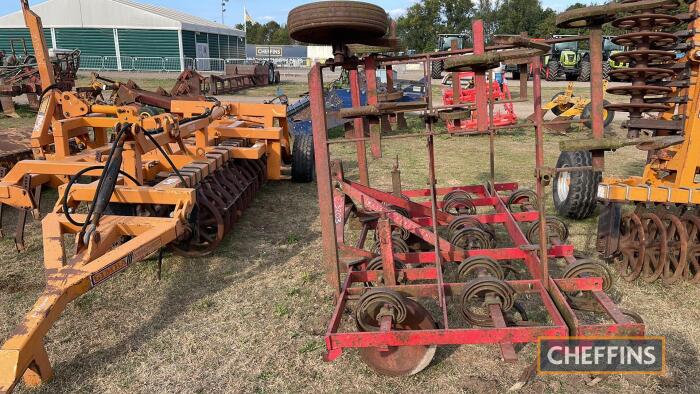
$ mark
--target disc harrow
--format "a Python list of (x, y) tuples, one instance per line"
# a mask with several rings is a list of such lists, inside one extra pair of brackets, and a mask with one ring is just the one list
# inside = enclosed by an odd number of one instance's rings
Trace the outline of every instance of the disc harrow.
[[(639, 5), (637, 10), (629, 10), (612, 21), (612, 25), (627, 32), (613, 39), (615, 43), (625, 46), (628, 50), (611, 56), (616, 60), (629, 62), (630, 68), (612, 71), (610, 75), (631, 84), (624, 86), (616, 86), (608, 89), (608, 93), (630, 96), (629, 103), (613, 104), (605, 108), (629, 112), (630, 117), (626, 125), (631, 143), (648, 153), (643, 176), (624, 179), (613, 177), (605, 178), (599, 183), (597, 196), (603, 203), (598, 224), (598, 249), (604, 257), (613, 262), (621, 277), (629, 281), (639, 280), (649, 283), (659, 281), (667, 285), (686, 280), (697, 284), (697, 206), (700, 202), (696, 177), (700, 164), (698, 157), (700, 146), (696, 141), (700, 126), (697, 119), (700, 102), (698, 92), (700, 66), (694, 45), (700, 38), (699, 4), (695, 1), (688, 2), (689, 12), (681, 12), (678, 1), (670, 0), (662, 2), (647, 2), (623, 1), (622, 5)], [(631, 207), (626, 213), (622, 213), (624, 204)]]
[[(359, 348), (360, 358), (377, 373), (393, 376), (413, 375), (428, 366), (438, 345), (491, 344), (499, 346), (503, 361), (516, 361), (515, 343), (532, 343), (542, 336), (644, 335), (644, 324), (622, 313), (604, 291), (611, 283), (608, 272), (589, 262), (577, 264), (573, 246), (567, 243), (568, 230), (563, 222), (544, 217), (543, 182), (549, 179), (543, 169), (543, 117), (535, 116), (531, 124), (537, 137), (535, 190), (520, 189), (516, 183), (496, 183), (494, 143), (490, 144), (491, 170), (487, 184), (438, 187), (435, 174), (434, 127), (444, 112), (464, 111), (469, 104), (480, 114), (489, 114), (486, 71), (502, 59), (532, 65), (534, 97), (541, 97), (539, 57), (548, 47), (520, 37), (516, 40), (494, 40), (499, 45), (486, 49), (482, 21), (473, 22), (473, 48), (447, 53), (407, 55), (400, 57), (370, 55), (359, 58), (347, 56), (346, 44), (367, 40), (357, 29), (357, 20), (340, 27), (324, 25), (317, 35), (312, 33), (317, 16), (311, 12), (316, 6), (303, 6), (290, 12), (289, 25), (318, 42), (333, 45), (335, 56), (324, 63), (313, 65), (309, 74), (309, 92), (315, 150), (322, 242), (327, 279), (335, 294), (336, 306), (327, 330), (325, 360), (333, 361), (347, 348)], [(376, 119), (397, 109), (372, 102), (376, 87), (371, 86), (379, 70), (404, 63), (424, 63), (426, 91), (431, 92), (430, 61), (442, 58), (450, 71), (473, 71), (475, 95), (474, 104), (460, 103), (447, 107), (434, 105), (428, 96), (421, 105), (412, 105), (409, 110), (421, 113), (426, 132), (391, 135), (391, 139), (425, 137), (428, 161), (428, 188), (404, 189), (397, 160), (391, 175), (391, 192), (370, 187), (366, 143), (370, 141), (372, 154), (379, 159), (382, 153), (382, 135)], [(356, 119), (348, 138), (328, 140), (325, 110), (323, 68), (347, 68), (352, 96), (359, 96), (358, 69), (367, 76), (368, 105), (362, 106), (358, 99), (343, 115)], [(341, 160), (332, 160), (329, 144), (355, 144), (359, 180), (347, 179)], [(576, 316), (582, 305), (574, 304), (576, 299), (608, 317), (603, 323), (587, 323)], [(333, 2), (339, 6), (342, 21), (356, 6), (358, 16), (373, 8), (358, 2)], [(497, 127), (489, 116), (477, 116), (477, 131), (489, 134), (491, 143)], [(572, 267), (563, 278), (561, 272), (550, 271), (550, 261), (557, 259)], [(346, 310), (352, 310), (356, 327), (345, 323)], [(542, 114), (536, 99), (533, 113)], [(537, 305), (533, 314), (530, 299)], [(378, 22), (375, 32), (384, 27)]]

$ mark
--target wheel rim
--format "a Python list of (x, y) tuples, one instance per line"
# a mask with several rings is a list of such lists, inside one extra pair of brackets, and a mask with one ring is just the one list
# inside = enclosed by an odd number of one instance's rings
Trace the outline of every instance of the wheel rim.
[[(565, 201), (568, 197), (571, 180), (571, 176), (569, 172), (559, 172), (557, 180), (557, 194), (560, 201)], [(564, 166), (563, 168), (568, 166)]]

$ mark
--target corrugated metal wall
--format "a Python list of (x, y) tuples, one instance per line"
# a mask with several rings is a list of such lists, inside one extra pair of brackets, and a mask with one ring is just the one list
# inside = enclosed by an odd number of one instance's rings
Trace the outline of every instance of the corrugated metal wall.
[(119, 42), (120, 52), (121, 56), (142, 57), (179, 57), (178, 32), (171, 30), (152, 30), (130, 29), (118, 29)]
[[(22, 54), (22, 46), (21, 39), (24, 38), (26, 43), (27, 48), (30, 53), (33, 53), (33, 47), (28, 29), (24, 28), (5, 28), (0, 30), (0, 49), (8, 54), (10, 53), (10, 40), (15, 40), (15, 49), (19, 56)], [(49, 28), (44, 29), (44, 34), (48, 47), (51, 48), (52, 46), (51, 33)], [(70, 50), (75, 48), (66, 48)]]
[(115, 56), (116, 52), (114, 42), (113, 29), (84, 28), (55, 28), (57, 44), (61, 48), (79, 48), (82, 56)]
[(183, 50), (185, 57), (196, 58), (196, 43), (205, 43), (209, 44), (210, 57), (215, 58), (245, 58), (245, 41), (241, 37), (235, 36), (220, 35), (214, 34), (189, 31), (182, 31), (183, 41)]

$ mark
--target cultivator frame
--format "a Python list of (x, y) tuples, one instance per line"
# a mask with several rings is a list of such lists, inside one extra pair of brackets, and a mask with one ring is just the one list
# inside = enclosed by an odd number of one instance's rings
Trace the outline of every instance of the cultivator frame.
[[(517, 359), (513, 343), (535, 342), (540, 335), (644, 335), (644, 325), (635, 314), (621, 311), (604, 292), (611, 284), (607, 271), (601, 264), (575, 259), (572, 245), (564, 244), (568, 235), (565, 226), (555, 218), (544, 219), (543, 188), (549, 177), (543, 166), (543, 123), (541, 115), (525, 127), (534, 127), (536, 137), (536, 192), (518, 190), (515, 183), (495, 183), (494, 117), (477, 116), (477, 129), (490, 135), (490, 179), (487, 184), (444, 188), (436, 187), (433, 136), (440, 134), (432, 129), (442, 112), (463, 110), (470, 105), (434, 106), (429, 95), (422, 107), (411, 107), (426, 120), (425, 133), (399, 134), (384, 138), (426, 138), (427, 146), (429, 189), (407, 190), (402, 189), (398, 164), (392, 173), (392, 192), (385, 192), (369, 186), (365, 141), (371, 141), (374, 156), (381, 156), (381, 132), (371, 120), (393, 112), (404, 112), (401, 108), (384, 106), (370, 99), (367, 106), (361, 106), (357, 98), (345, 115), (355, 117), (353, 138), (329, 140), (325, 120), (322, 68), (344, 67), (349, 70), (353, 98), (359, 97), (357, 67), (364, 67), (369, 92), (378, 66), (422, 62), (430, 93), (430, 66), (435, 54), (388, 57), (368, 56), (362, 59), (346, 58), (337, 42), (353, 27), (345, 26), (335, 34), (323, 29), (324, 37), (335, 44), (335, 58), (313, 66), (309, 74), (309, 83), (323, 247), (323, 261), (336, 303), (326, 334), (326, 361), (335, 360), (347, 348), (359, 348), (362, 359), (379, 373), (391, 375), (411, 375), (428, 366), (436, 345), (498, 343), (505, 361)], [(475, 71), (477, 114), (492, 114), (494, 101), (487, 98), (486, 71), (502, 60), (521, 60), (539, 71), (542, 46), (521, 37), (507, 37), (495, 48), (483, 48), (483, 22), (475, 21), (473, 26), (474, 48), (463, 51), (474, 55), (446, 57), (447, 71)], [(537, 294), (551, 323), (514, 326), (509, 315), (513, 313), (513, 296), (519, 292)], [(341, 161), (331, 160), (329, 146), (338, 143), (355, 143), (359, 173), (358, 183), (345, 178)], [(472, 326), (454, 327), (450, 315), (448, 298), (461, 298), (468, 303), (475, 301), (486, 308), (485, 313), (469, 312), (463, 313)], [(292, 10), (288, 24), (308, 36), (318, 27), (310, 23), (306, 32), (300, 26), (305, 19), (300, 14), (318, 6), (308, 5)], [(477, 275), (471, 282), (445, 282), (445, 273), (462, 260), (458, 270)], [(528, 277), (505, 281), (503, 260), (519, 260), (518, 267)], [(504, 226), (509, 245), (498, 248), (488, 234), (492, 225)], [(575, 309), (603, 313), (610, 320), (597, 324), (589, 324), (581, 320)], [(549, 258), (563, 258), (567, 264), (561, 279), (549, 275)], [(345, 229), (357, 218), (361, 228), (357, 242), (351, 245)], [(535, 72), (534, 85), (535, 113), (540, 115), (541, 95), (539, 72)], [(344, 323), (344, 313), (349, 308), (354, 311), (357, 328), (353, 330)], [(437, 312), (430, 312), (417, 300), (437, 299)], [(365, 247), (367, 236), (373, 229), (376, 241), (372, 251)], [(489, 207), (495, 212), (477, 215), (477, 207)], [(340, 3), (352, 7), (370, 7), (363, 3)], [(519, 226), (528, 223), (529, 240)], [(445, 227), (451, 227), (450, 236), (443, 236)]]

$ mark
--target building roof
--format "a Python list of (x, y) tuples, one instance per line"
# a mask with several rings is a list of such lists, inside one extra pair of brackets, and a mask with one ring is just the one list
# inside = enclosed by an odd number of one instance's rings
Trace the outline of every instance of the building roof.
[[(185, 30), (230, 35), (245, 36), (244, 32), (226, 25), (210, 21), (178, 11), (163, 7), (139, 3), (129, 0), (49, 0), (31, 7), (41, 18), (45, 28), (120, 28)], [(24, 19), (21, 10), (4, 16), (0, 17), (0, 28), (12, 28), (25, 27)]]

